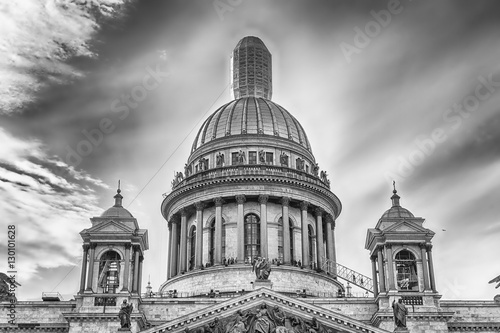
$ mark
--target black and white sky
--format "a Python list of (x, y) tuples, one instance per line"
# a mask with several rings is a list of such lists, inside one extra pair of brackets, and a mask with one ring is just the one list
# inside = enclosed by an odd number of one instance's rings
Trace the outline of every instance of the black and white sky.
[(487, 282), (500, 272), (500, 27), (500, 3), (496, 1), (413, 1), (183, 0), (124, 1), (120, 0), (0, 0), (0, 216), (0, 271), (6, 271), (7, 224), (17, 225), (19, 299), (40, 299), (41, 292), (58, 291), (68, 299), (77, 292), (82, 254), (79, 232), (91, 225), (89, 219), (111, 206), (119, 178), (122, 184), (124, 204), (149, 232), (150, 248), (145, 257), (144, 287), (149, 277), (155, 290), (166, 278), (167, 227), (159, 211), (163, 193), (169, 192), (174, 171), (182, 171), (195, 135), (203, 120), (229, 99), (229, 55), (238, 41), (251, 34), (262, 39), (273, 56), (273, 100), (291, 112), (304, 126), (320, 168), (329, 173), (333, 191), (343, 203), (343, 211), (337, 221), (336, 236), (338, 262), (370, 276), (370, 260), (364, 246), (366, 233), (390, 206), (392, 180), (396, 180), (403, 207), (426, 219), (424, 226), (436, 232), (433, 250), (438, 289), (446, 299), (492, 299), (496, 290)]

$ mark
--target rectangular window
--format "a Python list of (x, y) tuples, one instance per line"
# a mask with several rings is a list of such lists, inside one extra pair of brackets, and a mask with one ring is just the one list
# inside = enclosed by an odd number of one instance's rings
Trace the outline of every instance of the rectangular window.
[(231, 154), (232, 165), (237, 165), (238, 163), (238, 152), (235, 152)]
[(273, 157), (273, 153), (271, 152), (267, 152), (265, 153), (266, 159), (266, 164), (268, 164), (273, 165), (274, 163)]
[(248, 157), (249, 155), (249, 164), (257, 164), (257, 152), (255, 151), (250, 151)]

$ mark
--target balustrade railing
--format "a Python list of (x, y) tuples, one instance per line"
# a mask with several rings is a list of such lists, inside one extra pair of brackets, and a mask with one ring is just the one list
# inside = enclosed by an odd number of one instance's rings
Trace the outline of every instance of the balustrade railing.
[(286, 177), (308, 182), (313, 184), (330, 188), (330, 184), (329, 180), (325, 178), (323, 179), (313, 174), (303, 171), (287, 167), (262, 164), (263, 165), (246, 165), (239, 165), (220, 167), (197, 172), (185, 178), (180, 177), (176, 177), (172, 183), (172, 188), (173, 190), (196, 182), (224, 177), (233, 176), (258, 175), (269, 176)]

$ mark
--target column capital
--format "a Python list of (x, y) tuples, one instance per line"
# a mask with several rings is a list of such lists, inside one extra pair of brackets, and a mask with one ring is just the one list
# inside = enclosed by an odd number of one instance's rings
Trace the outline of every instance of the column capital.
[(124, 246), (126, 250), (131, 248), (132, 244), (130, 243), (125, 243)]
[(95, 250), (95, 249), (97, 245), (96, 243), (92, 243), (89, 245), (91, 250)]
[(187, 215), (187, 210), (184, 206), (183, 208), (179, 209), (179, 214), (180, 212), (181, 217), (186, 217)]
[(133, 246), (133, 250), (140, 253), (141, 251), (141, 249), (139, 245), (131, 245)]
[(173, 224), (177, 224), (180, 223), (180, 216), (178, 215), (174, 215), (171, 217), (171, 221), (169, 221)]
[(392, 244), (385, 244), (385, 246), (384, 244), (385, 248), (390, 249), (388, 250), (392, 250)]
[(376, 262), (377, 258), (377, 255), (372, 255), (371, 254), (370, 259), (372, 262)]
[(242, 204), (246, 202), (246, 199), (245, 195), (236, 195), (235, 197), (236, 201), (238, 204)]
[(281, 200), (281, 204), (284, 206), (289, 206), (290, 202), (291, 202), (291, 198), (289, 197), (282, 197)]
[(303, 210), (307, 210), (309, 205), (310, 205), (309, 202), (305, 201), (301, 201), (303, 202), (300, 202), (300, 209)]
[(82, 247), (84, 251), (88, 251), (90, 246), (88, 245), (90, 244), (83, 244)]
[(418, 244), (420, 248), (421, 249), (426, 249), (427, 247), (426, 243), (420, 243)]
[(433, 246), (429, 244), (430, 245), (426, 245), (426, 248), (427, 252), (432, 252), (432, 248)]
[(331, 223), (332, 227), (332, 229), (335, 229), (336, 223), (336, 222), (332, 215), (330, 214), (326, 214), (326, 215), (325, 219), (327, 223)]
[(269, 196), (267, 195), (259, 195), (258, 200), (260, 204), (266, 204), (268, 202)]
[(320, 216), (324, 216), (322, 215), (326, 212), (325, 211), (323, 208), (319, 207), (315, 207), (314, 212), (317, 217)]
[(199, 202), (195, 202), (194, 205), (197, 211), (200, 211), (204, 209), (206, 205), (201, 201), (197, 201)]
[(224, 201), (222, 198), (223, 197), (217, 197), (213, 199), (214, 202), (216, 207), (221, 207), (223, 205)]

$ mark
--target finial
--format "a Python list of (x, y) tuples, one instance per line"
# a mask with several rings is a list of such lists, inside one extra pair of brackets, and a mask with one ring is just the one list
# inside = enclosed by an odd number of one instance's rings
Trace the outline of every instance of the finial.
[(121, 193), (120, 184), (120, 180), (118, 180), (118, 185), (117, 194), (114, 196), (115, 202), (114, 206), (117, 207), (122, 207), (122, 202), (123, 196), (119, 193)]
[(396, 206), (400, 206), (400, 205), (399, 201), (400, 197), (397, 193), (395, 182), (395, 180), (393, 180), (393, 196), (391, 198), (392, 202), (392, 206), (394, 207)]

